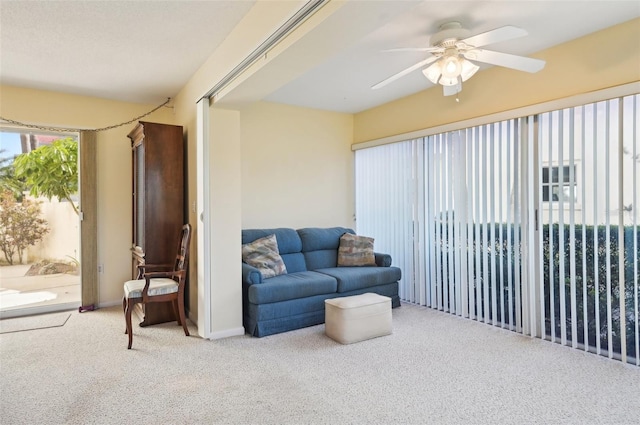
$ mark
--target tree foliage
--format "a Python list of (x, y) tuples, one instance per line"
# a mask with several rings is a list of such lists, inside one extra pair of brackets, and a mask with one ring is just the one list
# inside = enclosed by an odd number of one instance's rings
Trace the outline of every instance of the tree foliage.
[(71, 138), (58, 139), (51, 144), (41, 146), (31, 152), (17, 156), (14, 161), (15, 173), (18, 178), (23, 178), (30, 189), (30, 194), (36, 197), (43, 196), (50, 200), (54, 197), (69, 201), (74, 210), (78, 214), (77, 208), (71, 197), (78, 192), (78, 145), (75, 139)]
[[(545, 334), (549, 336), (554, 332), (559, 338), (564, 326), (568, 340), (595, 347), (599, 344), (602, 348), (618, 353), (622, 352), (622, 340), (626, 337), (627, 356), (634, 356), (636, 318), (633, 312), (636, 305), (640, 305), (640, 294), (634, 292), (634, 283), (640, 280), (640, 269), (633, 266), (640, 263), (640, 251), (636, 250), (640, 243), (640, 233), (632, 226), (625, 226), (621, 229), (616, 225), (605, 226), (576, 224), (574, 229), (568, 224), (562, 226), (556, 223), (541, 226), (542, 261), (543, 267), (540, 279), (544, 295)], [(477, 302), (472, 308), (472, 315), (484, 316), (495, 323), (500, 322), (513, 323), (511, 314), (518, 314), (519, 302), (515, 291), (522, 291), (517, 274), (524, 273), (515, 258), (523, 258), (522, 233), (517, 225), (501, 223), (485, 223), (472, 228), (470, 245), (464, 247), (474, 254), (480, 252), (479, 261), (472, 260), (467, 266), (473, 283)], [(447, 231), (447, 225), (441, 227), (441, 273), (445, 277), (449, 250), (456, 248), (456, 241)], [(572, 335), (572, 290), (571, 265), (573, 261), (576, 269), (573, 282), (576, 298), (574, 317), (576, 322), (577, 335)], [(498, 304), (497, 317), (493, 317), (493, 310), (483, 311), (486, 296), (488, 305)], [(496, 301), (492, 297), (492, 285), (502, 284), (502, 288), (496, 291)], [(454, 254), (448, 270), (455, 270), (457, 260)], [(626, 313), (624, 322), (626, 327), (621, 326), (622, 304)], [(444, 282), (443, 293), (448, 293), (451, 282)], [(495, 257), (495, 270), (487, 259)], [(619, 233), (623, 234), (623, 244), (619, 243)], [(567, 313), (563, 324), (561, 311)], [(586, 327), (588, 338), (586, 342), (584, 336)], [(609, 323), (609, 309), (612, 317)], [(560, 266), (564, 261), (564, 271)], [(552, 313), (556, 319), (551, 321)]]
[(17, 252), (20, 264), (23, 261), (24, 251), (27, 247), (35, 244), (42, 239), (49, 230), (46, 220), (40, 218), (40, 209), (38, 203), (25, 198), (21, 203), (16, 202), (15, 198), (11, 192), (7, 190), (0, 193), (0, 248), (3, 252), (6, 260), (9, 264), (13, 265), (13, 257)]
[(0, 150), (0, 192), (8, 191), (12, 192), (17, 201), (22, 201), (23, 193), (27, 188), (24, 179), (17, 178), (15, 174), (15, 169), (13, 166), (13, 157), (5, 157), (1, 156), (7, 151), (3, 150)]

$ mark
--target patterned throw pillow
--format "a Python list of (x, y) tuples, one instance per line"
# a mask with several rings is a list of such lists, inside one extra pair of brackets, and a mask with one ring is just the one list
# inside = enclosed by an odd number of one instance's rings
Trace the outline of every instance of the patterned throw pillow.
[(374, 244), (374, 238), (355, 235), (348, 233), (346, 233), (341, 236), (338, 252), (338, 266), (376, 266), (373, 248)]
[(242, 245), (242, 258), (244, 262), (258, 269), (264, 278), (268, 278), (287, 273), (286, 267), (279, 253), (276, 237), (273, 234)]

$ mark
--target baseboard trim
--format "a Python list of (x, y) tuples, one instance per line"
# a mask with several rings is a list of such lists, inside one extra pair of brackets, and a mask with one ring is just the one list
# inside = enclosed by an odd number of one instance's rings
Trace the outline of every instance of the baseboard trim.
[(245, 332), (244, 327), (240, 327), (238, 328), (234, 328), (216, 332), (212, 332), (208, 337), (207, 339), (214, 340), (221, 339), (229, 337), (237, 336), (241, 336), (245, 334)]
[(194, 324), (197, 326), (198, 325), (197, 321), (197, 317), (194, 317), (191, 312), (191, 311), (187, 309), (185, 312), (186, 317)]
[(98, 308), (107, 308), (117, 306), (121, 306), (122, 304), (122, 300), (118, 300), (120, 301), (113, 301), (101, 303), (98, 304)]

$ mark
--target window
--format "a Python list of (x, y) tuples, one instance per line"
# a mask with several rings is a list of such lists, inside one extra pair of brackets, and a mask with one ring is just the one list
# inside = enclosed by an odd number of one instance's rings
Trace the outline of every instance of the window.
[[(561, 200), (575, 203), (577, 200), (577, 194), (575, 178), (576, 174), (575, 164), (574, 166), (550, 166), (542, 167), (542, 198), (543, 202), (557, 202)], [(573, 179), (571, 179), (571, 169), (573, 168)]]

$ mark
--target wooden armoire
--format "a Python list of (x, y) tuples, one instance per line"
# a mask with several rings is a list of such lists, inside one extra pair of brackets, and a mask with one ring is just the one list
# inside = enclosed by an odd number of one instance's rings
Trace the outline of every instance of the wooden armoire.
[[(179, 235), (185, 220), (184, 176), (185, 172), (183, 128), (178, 126), (140, 121), (128, 135), (132, 146), (132, 279), (138, 279), (138, 264), (172, 264), (175, 259)], [(143, 307), (141, 303), (137, 313), (141, 319), (140, 326), (144, 326), (176, 320), (171, 303), (152, 303)]]

